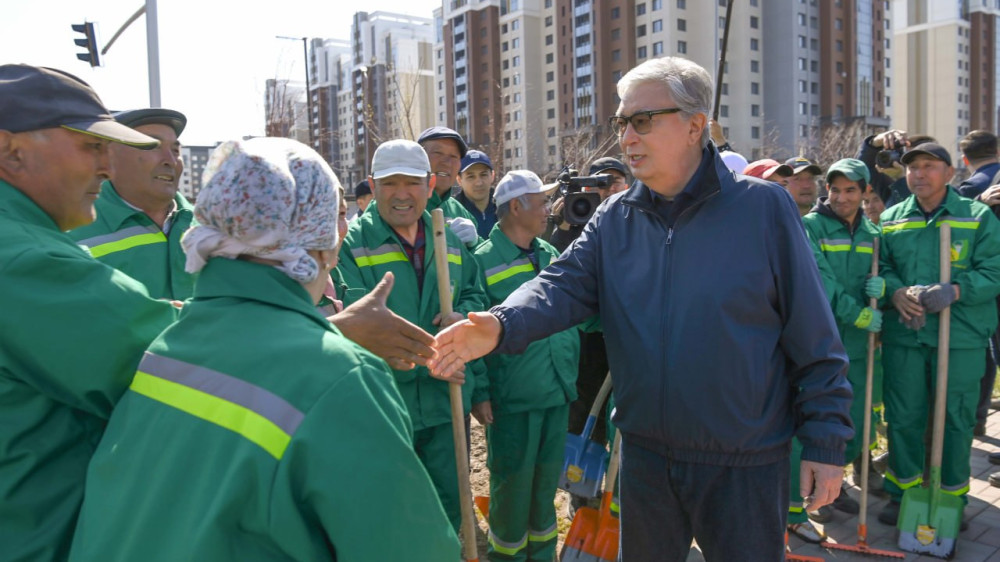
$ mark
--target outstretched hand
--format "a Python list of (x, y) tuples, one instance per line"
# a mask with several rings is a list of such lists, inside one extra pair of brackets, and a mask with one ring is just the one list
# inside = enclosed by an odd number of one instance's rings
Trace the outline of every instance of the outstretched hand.
[(807, 504), (804, 508), (808, 511), (814, 511), (826, 505), (830, 504), (839, 496), (844, 473), (842, 466), (830, 465), (812, 461), (802, 460), (800, 464), (800, 494)]
[(386, 273), (372, 291), (339, 313), (328, 318), (348, 338), (385, 360), (395, 370), (411, 370), (417, 365), (426, 365), (434, 355), (434, 338), (425, 331), (391, 311), (385, 304), (394, 284), (393, 273)]
[(501, 324), (497, 317), (487, 312), (473, 312), (468, 315), (468, 319), (451, 325), (437, 334), (436, 339), (437, 355), (427, 364), (433, 376), (440, 378), (448, 378), (456, 371), (462, 369), (465, 363), (488, 354), (498, 345), (501, 332)]

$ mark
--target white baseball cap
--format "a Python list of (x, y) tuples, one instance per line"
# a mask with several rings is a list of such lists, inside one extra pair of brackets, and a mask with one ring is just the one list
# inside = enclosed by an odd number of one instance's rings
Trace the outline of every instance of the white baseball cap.
[(558, 186), (556, 185), (544, 185), (541, 179), (535, 173), (528, 170), (513, 170), (506, 173), (497, 185), (494, 195), (495, 204), (500, 205), (522, 195), (537, 193), (546, 193)]
[(384, 142), (375, 150), (372, 160), (372, 167), (371, 174), (374, 179), (379, 179), (398, 174), (416, 177), (427, 177), (431, 170), (428, 156), (424, 150), (418, 143), (403, 139), (397, 139)]

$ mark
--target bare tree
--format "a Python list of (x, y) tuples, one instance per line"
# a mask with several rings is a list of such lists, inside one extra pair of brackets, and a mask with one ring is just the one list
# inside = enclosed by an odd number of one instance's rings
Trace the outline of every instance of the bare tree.
[(820, 129), (818, 141), (815, 152), (812, 156), (819, 164), (825, 167), (838, 160), (855, 156), (861, 143), (871, 132), (871, 128), (865, 123), (864, 119), (853, 119), (825, 124)]
[(573, 129), (565, 129), (560, 136), (561, 152), (563, 165), (578, 169), (601, 157), (612, 155), (617, 156), (617, 137), (600, 126), (594, 125)]

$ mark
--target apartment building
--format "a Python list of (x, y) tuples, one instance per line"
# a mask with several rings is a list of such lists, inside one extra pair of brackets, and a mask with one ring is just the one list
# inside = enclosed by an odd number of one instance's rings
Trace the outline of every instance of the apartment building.
[(202, 178), (204, 170), (215, 146), (209, 146), (181, 145), (181, 156), (184, 166), (179, 186), (181, 194), (192, 203), (196, 201), (203, 185)]

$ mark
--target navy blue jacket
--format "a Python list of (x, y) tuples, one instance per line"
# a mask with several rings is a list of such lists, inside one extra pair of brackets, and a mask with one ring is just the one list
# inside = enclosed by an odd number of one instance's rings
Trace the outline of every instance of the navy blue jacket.
[(852, 394), (845, 376), (848, 361), (793, 199), (776, 184), (731, 173), (711, 146), (691, 203), (673, 220), (656, 213), (650, 190), (640, 182), (603, 202), (572, 246), (556, 261), (492, 310), (504, 327), (499, 353), (519, 353), (532, 341), (575, 325), (595, 313), (601, 313), (616, 397), (615, 423), (633, 443), (682, 461), (732, 466), (764, 465), (786, 457), (793, 432), (802, 440), (803, 459), (842, 466), (845, 442), (854, 435), (848, 413)]
[(994, 177), (1000, 169), (1000, 163), (992, 163), (981, 167), (972, 175), (960, 184), (956, 189), (963, 197), (974, 199), (992, 185), (992, 181)]
[(494, 192), (491, 188), (488, 205), (484, 211), (480, 211), (474, 202), (467, 198), (464, 192), (460, 192), (455, 196), (455, 200), (462, 204), (474, 218), (477, 226), (477, 234), (484, 240), (488, 240), (491, 232), (498, 219), (496, 213), (496, 206), (493, 201), (494, 197)]

